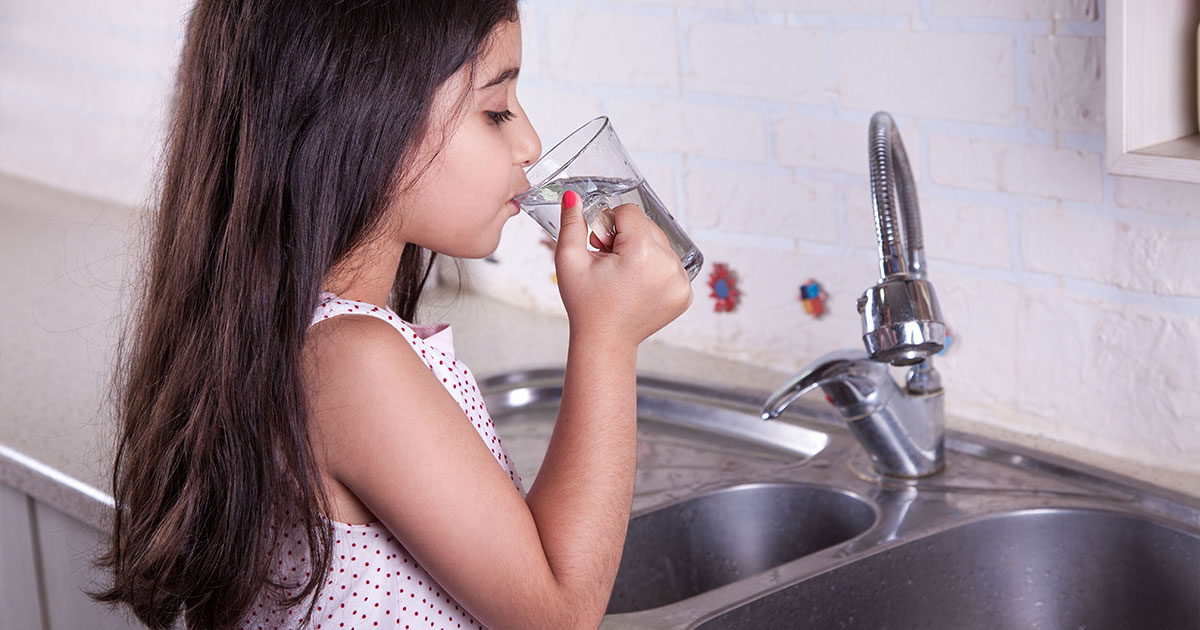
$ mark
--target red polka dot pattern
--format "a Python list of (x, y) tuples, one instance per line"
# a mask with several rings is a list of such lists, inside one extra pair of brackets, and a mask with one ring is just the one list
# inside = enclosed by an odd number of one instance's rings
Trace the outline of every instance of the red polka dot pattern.
[[(330, 521), (334, 535), (331, 569), (307, 628), (344, 630), (381, 628), (430, 629), (484, 628), (406, 552), (401, 543), (379, 522), (355, 525)], [(468, 368), (454, 358), (450, 325), (444, 324), (418, 325), (409, 323), (387, 308), (339, 298), (332, 293), (323, 293), (312, 323), (343, 314), (365, 314), (389, 322), (404, 338), (450, 393), (523, 497), (527, 491), (508, 457), (483, 402), (475, 380)], [(309, 576), (308, 545), (302, 526), (298, 523), (286, 525), (276, 554), (275, 579), (283, 584), (300, 583)], [(245, 630), (276, 630), (300, 628), (308, 603), (281, 610), (265, 591), (239, 626)]]

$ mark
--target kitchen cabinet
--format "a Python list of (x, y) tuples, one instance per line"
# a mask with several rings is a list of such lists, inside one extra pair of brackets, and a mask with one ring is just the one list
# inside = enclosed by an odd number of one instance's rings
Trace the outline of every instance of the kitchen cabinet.
[(83, 628), (99, 630), (144, 630), (144, 626), (121, 610), (112, 611), (106, 606), (93, 601), (82, 591), (95, 589), (101, 574), (90, 565), (104, 541), (101, 532), (6, 485), (0, 485), (0, 628), (7, 630), (75, 630)]
[(17, 630), (42, 628), (42, 613), (39, 601), (37, 560), (30, 512), (33, 502), (23, 493), (4, 485), (0, 484), (0, 628)]
[(1192, 0), (1106, 0), (1107, 156), (1109, 171), (1113, 174), (1200, 183), (1200, 138), (1197, 119), (1197, 26), (1200, 22), (1200, 2)]

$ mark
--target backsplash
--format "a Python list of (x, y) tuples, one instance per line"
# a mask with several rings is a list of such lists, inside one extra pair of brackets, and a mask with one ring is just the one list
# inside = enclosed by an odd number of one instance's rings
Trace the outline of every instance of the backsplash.
[[(707, 256), (691, 310), (654, 337), (663, 342), (793, 372), (828, 350), (862, 347), (855, 301), (878, 275), (867, 175), (867, 124), (874, 110), (887, 110), (896, 118), (913, 167), (922, 208), (929, 271), (956, 342), (941, 360), (951, 428), (995, 432), (1066, 454), (1094, 453), (1124, 472), (1200, 494), (1200, 186), (1109, 176), (1104, 167), (1104, 5), (1096, 0), (625, 0), (578, 2), (531, 0), (523, 2), (525, 57), (518, 91), (546, 148), (595, 115), (608, 114), (648, 180)], [(151, 178), (188, 1), (13, 2), (0, 12), (0, 171), (138, 207), (151, 197)], [(561, 313), (550, 250), (533, 220), (515, 217), (492, 261), (469, 261), (464, 281), (473, 289), (528, 308)], [(732, 313), (714, 312), (706, 280), (717, 262), (735, 271), (742, 300)], [(818, 320), (805, 314), (798, 287), (812, 278), (825, 289), (827, 313)]]
[[(649, 181), (704, 252), (707, 264), (693, 285), (697, 300), (689, 311), (654, 339), (793, 373), (825, 351), (863, 347), (855, 301), (879, 276), (867, 170), (867, 127), (872, 112), (885, 109), (896, 118), (917, 178), (930, 274), (955, 341), (940, 361), (951, 428), (988, 432), (1079, 457), (1083, 450), (1132, 464), (1183, 473), (1185, 477), (1155, 476), (1157, 482), (1200, 492), (1200, 197), (1200, 186), (1109, 176), (1104, 167), (1104, 3), (1088, 1), (885, 0), (631, 1), (602, 3), (536, 1), (524, 4), (525, 59), (518, 93), (546, 148), (594, 115), (607, 114)], [(533, 221), (513, 220), (492, 263), (471, 261), (465, 281), (475, 290), (531, 308), (561, 313), (550, 251)], [(734, 313), (716, 312), (707, 281), (717, 262), (735, 271), (741, 302)], [(816, 278), (826, 292), (827, 314), (815, 320), (805, 314), (798, 286)]]

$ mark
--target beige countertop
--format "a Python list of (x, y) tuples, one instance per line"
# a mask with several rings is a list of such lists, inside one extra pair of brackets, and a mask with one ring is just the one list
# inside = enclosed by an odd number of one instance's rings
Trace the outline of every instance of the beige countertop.
[[(114, 348), (120, 332), (128, 262), (136, 259), (140, 215), (127, 208), (0, 174), (0, 286), (4, 297), (0, 320), (0, 481), (85, 521), (102, 526), (106, 512), (99, 500), (105, 498), (115, 437), (105, 402)], [(565, 317), (529, 311), (466, 291), (441, 285), (426, 293), (417, 323), (449, 322), (452, 326), (456, 353), (481, 378), (513, 370), (564, 366), (568, 329)], [(639, 350), (639, 373), (767, 393), (787, 380), (791, 374), (659, 343), (652, 337)], [(1195, 495), (1200, 495), (1200, 479), (1184, 478), (1148, 467), (1102, 457), (1065, 444), (949, 419), (951, 428), (1039, 449)]]

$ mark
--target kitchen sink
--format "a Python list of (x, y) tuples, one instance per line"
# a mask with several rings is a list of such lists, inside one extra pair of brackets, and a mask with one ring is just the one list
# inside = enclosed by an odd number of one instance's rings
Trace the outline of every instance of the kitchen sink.
[(800, 623), (817, 628), (909, 629), (1014, 628), (1084, 628), (1091, 630), (1143, 628), (1193, 630), (1200, 627), (1200, 536), (1145, 519), (1094, 510), (1037, 510), (984, 518), (883, 550), (799, 582), (734, 609), (699, 626), (701, 630), (796, 627)]
[(875, 510), (864, 499), (826, 488), (789, 484), (751, 484), (724, 489), (651, 511), (630, 520), (624, 551), (607, 612), (611, 614), (645, 610), (680, 601), (853, 538), (875, 524)]
[[(638, 377), (638, 467), (624, 553), (602, 628), (606, 630), (760, 628), (1141, 628), (1200, 629), (1200, 500), (1053, 456), (984, 438), (946, 431), (944, 472), (912, 481), (880, 476), (850, 431), (826, 403), (801, 399), (791, 404), (777, 421), (765, 422), (758, 415), (769, 393), (697, 385), (644, 375)], [(561, 368), (508, 373), (481, 380), (480, 387), (498, 432), (528, 488), (534, 482), (555, 421), (562, 392)]]

